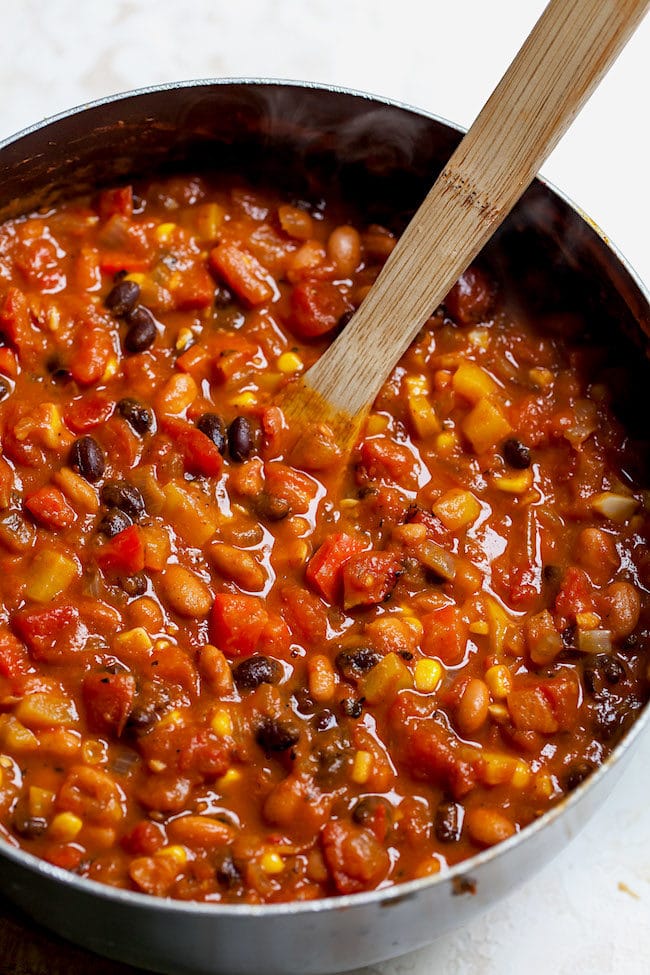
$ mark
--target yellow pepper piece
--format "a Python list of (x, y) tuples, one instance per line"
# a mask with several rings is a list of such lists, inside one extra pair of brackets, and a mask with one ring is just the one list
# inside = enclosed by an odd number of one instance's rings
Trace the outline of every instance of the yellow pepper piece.
[(432, 507), (434, 513), (449, 530), (454, 531), (472, 524), (481, 514), (481, 505), (471, 492), (459, 489), (452, 489), (440, 497)]
[(35, 557), (31, 565), (30, 573), (25, 590), (27, 598), (40, 603), (47, 603), (65, 591), (77, 577), (81, 573), (75, 560), (62, 554), (57, 550), (45, 548), (41, 550)]
[(479, 366), (470, 362), (463, 362), (455, 372), (452, 379), (452, 387), (456, 393), (461, 395), (472, 403), (476, 403), (484, 397), (490, 398), (498, 392), (498, 387), (495, 381)]
[(438, 661), (432, 658), (424, 658), (417, 661), (414, 672), (415, 689), (424, 693), (429, 693), (435, 690), (439, 683), (442, 677), (442, 666)]
[(486, 398), (481, 398), (465, 418), (462, 424), (463, 431), (472, 444), (475, 451), (480, 454), (504, 439), (512, 432), (512, 428), (499, 407)]
[(371, 705), (381, 700), (389, 702), (400, 690), (413, 687), (413, 679), (410, 671), (402, 659), (395, 652), (389, 652), (373, 667), (363, 683), (363, 695)]
[(404, 381), (410, 420), (417, 435), (423, 439), (440, 433), (442, 428), (441, 424), (428, 398), (429, 391), (427, 381), (424, 376), (407, 376)]

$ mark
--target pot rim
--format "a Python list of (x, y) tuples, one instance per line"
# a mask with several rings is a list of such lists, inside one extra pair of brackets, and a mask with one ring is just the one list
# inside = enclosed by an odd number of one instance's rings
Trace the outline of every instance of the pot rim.
[[(247, 917), (268, 918), (344, 910), (373, 905), (382, 907), (416, 897), (423, 890), (445, 883), (453, 884), (463, 878), (469, 878), (486, 864), (507, 854), (509, 850), (528, 841), (578, 803), (616, 765), (621, 762), (636, 740), (650, 724), (650, 700), (605, 761), (572, 792), (546, 813), (511, 837), (435, 875), (380, 887), (372, 891), (300, 901), (258, 905), (176, 900), (114, 887), (76, 875), (15, 846), (0, 832), (0, 855), (49, 880), (63, 883), (81, 894), (85, 893), (128, 907), (147, 909), (154, 907), (163, 914), (214, 916), (233, 919)], [(105, 96), (62, 111), (32, 124), (0, 141), (0, 151), (28, 136), (58, 122), (96, 108), (137, 97), (181, 89), (221, 86), (278, 86), (321, 91), (355, 97), (371, 103), (396, 108), (438, 123), (462, 134), (467, 130), (443, 117), (401, 101), (359, 90), (331, 84), (293, 79), (249, 77), (224, 77), (195, 79), (151, 85)], [(578, 205), (547, 179), (538, 175), (535, 179), (577, 214), (602, 241), (637, 287), (650, 311), (650, 291), (617, 247), (593, 219)]]

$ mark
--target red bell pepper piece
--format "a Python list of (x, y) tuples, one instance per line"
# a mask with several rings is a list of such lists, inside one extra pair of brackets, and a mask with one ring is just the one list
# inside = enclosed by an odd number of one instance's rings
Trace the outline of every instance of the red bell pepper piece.
[(102, 570), (120, 572), (132, 575), (143, 570), (145, 565), (145, 547), (140, 530), (137, 525), (132, 525), (117, 534), (100, 547), (97, 552), (96, 559), (98, 564)]
[(252, 254), (231, 243), (221, 243), (210, 252), (209, 261), (211, 267), (226, 283), (235, 293), (249, 305), (254, 306), (271, 300), (274, 295), (273, 279), (269, 273)]
[(457, 607), (449, 605), (426, 615), (421, 620), (423, 627), (422, 648), (424, 653), (437, 657), (448, 666), (455, 666), (461, 663), (465, 653), (468, 634), (468, 626), (463, 619), (461, 612)]
[(0, 676), (7, 678), (14, 678), (26, 675), (30, 668), (30, 661), (26, 650), (21, 641), (8, 630), (3, 629), (0, 633)]
[(175, 417), (163, 416), (160, 422), (161, 429), (173, 439), (175, 445), (183, 457), (185, 469), (189, 473), (216, 477), (221, 474), (223, 463), (222, 457), (217, 447), (203, 432), (185, 421)]
[(215, 598), (210, 621), (210, 636), (212, 643), (230, 657), (249, 656), (254, 653), (269, 619), (267, 611), (259, 598), (243, 594), (218, 594)]
[(136, 689), (135, 679), (132, 674), (122, 673), (114, 674), (95, 672), (84, 677), (82, 690), (89, 726), (95, 731), (101, 734), (115, 734), (120, 737), (132, 708)]
[(318, 337), (332, 331), (348, 308), (346, 301), (339, 289), (332, 282), (308, 280), (295, 285), (291, 295), (291, 313), (288, 324), (295, 335), (305, 338)]
[(330, 602), (336, 601), (340, 589), (343, 566), (351, 557), (364, 551), (366, 544), (362, 538), (343, 533), (338, 533), (328, 537), (315, 552), (308, 565), (305, 574), (307, 582), (322, 596)]
[(17, 635), (26, 645), (33, 660), (54, 663), (62, 662), (70, 654), (74, 654), (82, 648), (84, 635), (87, 635), (87, 630), (81, 622), (77, 608), (68, 604), (32, 611), (24, 611), (14, 614), (11, 624)]

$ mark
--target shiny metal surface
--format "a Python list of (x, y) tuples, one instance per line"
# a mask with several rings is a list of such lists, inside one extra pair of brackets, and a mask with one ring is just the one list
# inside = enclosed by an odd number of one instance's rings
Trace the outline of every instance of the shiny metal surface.
[[(235, 166), (294, 187), (314, 182), (339, 187), (365, 210), (397, 226), (403, 224), (461, 137), (458, 130), (444, 122), (402, 106), (346, 91), (293, 83), (226, 81), (169, 85), (98, 102), (33, 127), (0, 145), (0, 219), (116, 178), (178, 167)], [(0, 888), (41, 923), (101, 954), (171, 975), (323, 975), (383, 960), (434, 941), (441, 933), (466, 922), (534, 874), (574, 836), (613, 787), (650, 717), (648, 706), (604, 766), (555, 809), (520, 834), (441, 875), (366, 894), (305, 903), (257, 907), (210, 905), (162, 900), (85, 881), (0, 841)], [(575, 275), (589, 292), (596, 286), (599, 304), (639, 346), (642, 333), (650, 336), (650, 308), (641, 284), (597, 229), (554, 190), (537, 181), (499, 233), (494, 253), (513, 253), (535, 240), (547, 266)]]

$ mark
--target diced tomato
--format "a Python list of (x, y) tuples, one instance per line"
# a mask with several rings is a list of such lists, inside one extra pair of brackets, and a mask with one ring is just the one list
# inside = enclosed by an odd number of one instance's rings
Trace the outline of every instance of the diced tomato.
[(115, 214), (129, 218), (133, 216), (133, 194), (131, 186), (106, 189), (100, 192), (97, 201), (97, 212), (102, 220), (107, 220)]
[(75, 511), (68, 502), (62, 492), (56, 487), (52, 485), (46, 485), (28, 496), (24, 503), (26, 508), (40, 523), (49, 528), (54, 529), (58, 528), (63, 529), (71, 527), (76, 520), (77, 516)]
[(555, 602), (555, 615), (561, 628), (575, 619), (576, 613), (591, 612), (594, 608), (594, 601), (593, 588), (584, 570), (571, 565), (567, 570)]
[(188, 742), (180, 750), (178, 757), (178, 767), (183, 774), (197, 775), (204, 779), (213, 779), (224, 774), (229, 766), (230, 750), (223, 737), (208, 728), (192, 734)]
[(19, 369), (18, 368), (18, 361), (15, 352), (11, 349), (5, 346), (0, 348), (0, 374), (7, 376), (13, 379), (17, 377)]
[(224, 383), (236, 376), (242, 369), (248, 369), (254, 364), (260, 362), (260, 350), (258, 345), (243, 337), (232, 332), (225, 332), (216, 337), (209, 343), (209, 351), (213, 358), (212, 365), (212, 379), (218, 383)]
[(275, 282), (270, 274), (251, 253), (231, 243), (221, 243), (210, 251), (209, 262), (211, 267), (239, 297), (252, 307), (271, 300), (275, 293)]
[(406, 488), (413, 487), (415, 479), (415, 459), (408, 449), (391, 439), (383, 437), (378, 437), (364, 441), (361, 450), (361, 464), (360, 473), (370, 480), (386, 480), (394, 482)]
[(332, 282), (308, 280), (296, 284), (291, 294), (291, 313), (288, 323), (293, 333), (303, 338), (315, 338), (332, 331), (338, 324), (342, 316), (348, 309), (348, 305), (340, 290)]
[(325, 638), (327, 631), (327, 613), (325, 605), (319, 597), (301, 587), (297, 586), (285, 586), (281, 591), (284, 618), (290, 629), (298, 641), (305, 640), (315, 645), (320, 645)]
[(263, 603), (259, 598), (242, 594), (217, 594), (212, 611), (210, 625), (211, 641), (228, 656), (235, 657), (252, 655), (256, 649), (269, 618)]
[(198, 673), (190, 656), (180, 647), (172, 643), (156, 644), (151, 663), (152, 671), (158, 679), (170, 684), (175, 684), (189, 691), (196, 691), (198, 687)]
[(191, 346), (177, 358), (175, 365), (181, 372), (190, 373), (196, 380), (199, 376), (207, 378), (208, 369), (210, 362), (210, 358), (206, 349), (197, 344)]
[(14, 252), (14, 265), (20, 269), (31, 286), (38, 289), (42, 292), (49, 292), (61, 290), (66, 281), (65, 275), (59, 266), (59, 259), (55, 242), (46, 238), (35, 238), (22, 241)]
[(98, 565), (105, 571), (121, 572), (132, 575), (143, 570), (145, 565), (145, 549), (143, 540), (140, 530), (137, 525), (131, 525), (100, 546), (97, 551), (96, 558)]
[(76, 433), (85, 433), (94, 428), (103, 424), (111, 415), (113, 411), (113, 403), (103, 395), (92, 393), (87, 393), (71, 402), (64, 415), (66, 425)]
[(111, 337), (107, 331), (97, 328), (81, 327), (77, 332), (71, 358), (68, 365), (71, 375), (80, 385), (87, 386), (97, 383), (104, 376), (111, 356), (114, 352)]
[(23, 676), (30, 671), (30, 660), (23, 643), (14, 636), (10, 631), (3, 627), (0, 631), (0, 676), (7, 678), (12, 678)]
[(460, 324), (467, 325), (477, 324), (488, 319), (493, 311), (496, 294), (493, 280), (480, 269), (471, 265), (460, 277), (447, 296), (444, 301), (445, 306), (452, 318)]
[(344, 565), (352, 556), (362, 552), (366, 546), (364, 539), (359, 536), (354, 536), (344, 533), (337, 533), (328, 537), (316, 551), (310, 560), (305, 572), (306, 580), (318, 594), (332, 603), (336, 601), (340, 592), (342, 581), (342, 570)]
[(317, 485), (313, 478), (306, 474), (280, 462), (273, 461), (264, 464), (265, 486), (266, 491), (272, 498), (279, 498), (286, 502), (290, 513), (302, 513), (307, 511), (318, 490)]
[(468, 626), (463, 619), (460, 609), (456, 606), (448, 605), (425, 615), (421, 620), (423, 628), (422, 645), (423, 652), (429, 655), (437, 657), (447, 666), (456, 666), (462, 662), (466, 649), (468, 633)]
[(223, 463), (222, 456), (213, 441), (198, 429), (185, 421), (175, 417), (163, 416), (160, 421), (161, 429), (172, 438), (176, 447), (183, 456), (185, 470), (189, 473), (208, 476), (217, 477), (221, 474)]
[(20, 350), (30, 343), (34, 333), (29, 314), (27, 299), (24, 293), (19, 289), (13, 286), (7, 290), (0, 304), (0, 331), (13, 344)]
[(78, 867), (85, 855), (85, 851), (82, 847), (71, 843), (66, 844), (56, 844), (48, 847), (43, 855), (45, 860), (55, 866), (71, 871), (75, 870)]
[(113, 674), (98, 672), (92, 672), (83, 679), (82, 692), (89, 725), (91, 729), (100, 734), (110, 734), (121, 735), (132, 708), (136, 689), (135, 679), (132, 674), (122, 673)]
[(26, 645), (33, 660), (38, 662), (61, 663), (82, 649), (84, 640), (87, 635), (87, 629), (81, 622), (78, 608), (66, 604), (33, 611), (21, 611), (14, 614), (11, 624), (18, 636)]
[(119, 458), (122, 466), (132, 468), (138, 459), (142, 446), (142, 438), (136, 435), (128, 422), (120, 415), (115, 413), (106, 421), (102, 428), (102, 445), (107, 455)]
[(275, 657), (282, 658), (286, 658), (290, 652), (291, 642), (291, 634), (287, 625), (284, 620), (277, 616), (271, 616), (268, 621), (263, 630), (260, 638), (258, 648), (261, 653)]
[(0, 457), (0, 510), (6, 510), (10, 505), (12, 492), (14, 488), (15, 480), (14, 470), (11, 466), (4, 458)]
[(281, 452), (284, 441), (285, 435), (288, 429), (282, 410), (276, 406), (271, 406), (263, 411), (261, 417), (261, 421), (263, 436), (263, 446), (268, 450), (268, 454), (276, 455)]
[(354, 556), (345, 562), (342, 569), (343, 591), (343, 603), (345, 609), (381, 603), (390, 595), (397, 581), (401, 567), (401, 560), (392, 552), (365, 552)]
[(165, 835), (161, 826), (149, 820), (140, 820), (126, 835), (122, 837), (121, 844), (126, 851), (136, 856), (152, 855), (165, 844)]
[(405, 765), (416, 778), (428, 780), (451, 791), (455, 798), (461, 798), (472, 789), (475, 779), (475, 774), (470, 763), (460, 755), (460, 743), (449, 729), (430, 718), (408, 721), (396, 732), (401, 740), (402, 756)]
[(321, 833), (324, 858), (337, 890), (341, 894), (350, 894), (373, 889), (386, 878), (390, 870), (391, 862), (387, 850), (370, 829), (350, 823), (335, 820), (328, 823)]
[(575, 725), (579, 702), (579, 688), (577, 680), (573, 675), (560, 673), (557, 677), (541, 680), (540, 686), (543, 693), (550, 702), (560, 730), (565, 731), (571, 730)]

